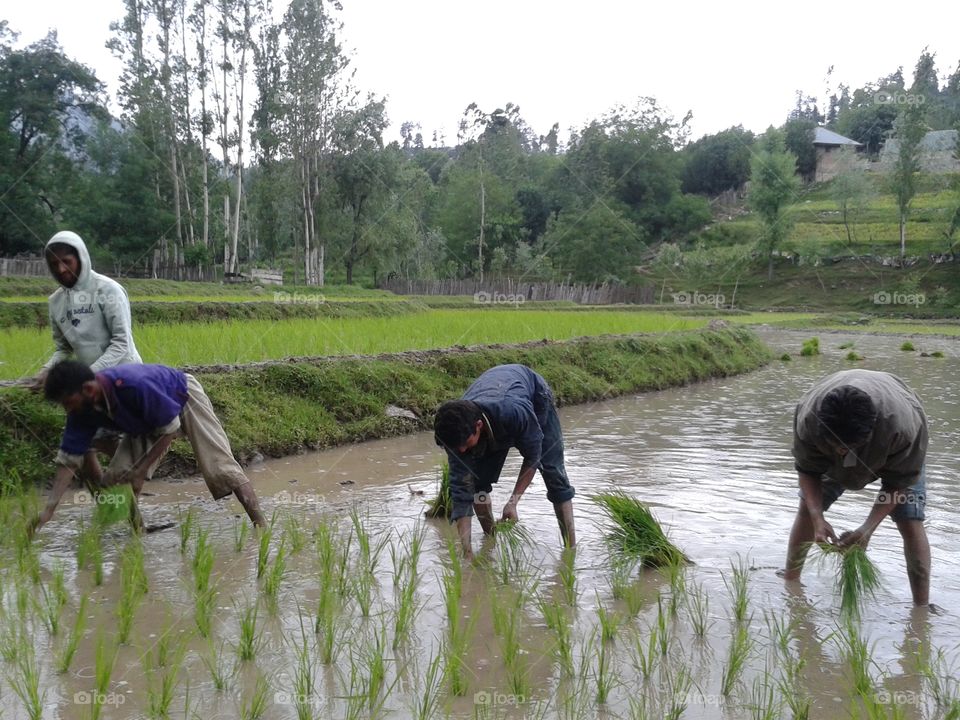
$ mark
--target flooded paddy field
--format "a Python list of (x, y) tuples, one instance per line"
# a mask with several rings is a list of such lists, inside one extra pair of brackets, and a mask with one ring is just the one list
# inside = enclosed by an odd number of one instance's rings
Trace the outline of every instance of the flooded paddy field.
[[(68, 493), (56, 517), (27, 549), (8, 535), (2, 544), (0, 690), (3, 718), (417, 718), (790, 718), (912, 718), (958, 718), (960, 651), (960, 501), (958, 443), (960, 436), (960, 341), (944, 338), (914, 340), (917, 352), (901, 352), (902, 337), (820, 334), (821, 356), (796, 357), (809, 332), (759, 331), (775, 352), (795, 355), (751, 374), (560, 410), (579, 535), (576, 553), (562, 553), (554, 514), (538, 478), (520, 503), (518, 528), (486, 542), (474, 522), (475, 564), (460, 561), (448, 523), (423, 519), (424, 500), (435, 493), (441, 454), (427, 433), (265, 462), (248, 469), (274, 528), (266, 533), (247, 532), (237, 503), (213, 504), (201, 480), (148, 482), (142, 508), (148, 525), (177, 521), (177, 527), (134, 540), (122, 523), (92, 537), (89, 495)], [(778, 576), (798, 499), (790, 449), (792, 412), (797, 398), (822, 375), (849, 367), (849, 341), (864, 359), (855, 365), (895, 372), (922, 397), (930, 423), (927, 523), (933, 554), (931, 597), (940, 612), (912, 608), (899, 535), (890, 521), (877, 529), (868, 552), (882, 574), (882, 588), (853, 623), (842, 618), (831, 565), (808, 564), (801, 584), (787, 587)], [(619, 489), (647, 503), (693, 565), (656, 572), (618, 563), (604, 541), (608, 523), (590, 495)], [(827, 515), (837, 532), (860, 525), (875, 495), (869, 490), (845, 495)], [(512, 455), (494, 492), (495, 511), (511, 491), (520, 460)], [(5, 505), (5, 526), (12, 532), (27, 509), (15, 500)], [(939, 349), (945, 358), (920, 357)]]

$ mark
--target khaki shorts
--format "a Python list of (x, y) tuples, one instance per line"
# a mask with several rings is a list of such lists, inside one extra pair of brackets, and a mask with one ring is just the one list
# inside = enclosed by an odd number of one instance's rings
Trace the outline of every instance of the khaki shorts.
[[(213, 498), (218, 499), (228, 496), (249, 480), (235, 459), (227, 437), (204, 390), (194, 376), (187, 374), (188, 401), (179, 417), (181, 426), (178, 435), (185, 436), (190, 443), (202, 475)], [(124, 482), (124, 477), (150, 449), (160, 436), (135, 436), (123, 435), (116, 453), (104, 473), (104, 484), (109, 485)], [(160, 458), (147, 470), (147, 478), (151, 479), (160, 461)]]

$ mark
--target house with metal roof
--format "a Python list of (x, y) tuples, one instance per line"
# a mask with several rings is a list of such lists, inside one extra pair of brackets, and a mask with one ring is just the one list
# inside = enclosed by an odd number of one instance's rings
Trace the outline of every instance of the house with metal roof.
[(817, 127), (814, 131), (814, 139), (813, 143), (816, 151), (816, 165), (814, 181), (821, 182), (830, 180), (851, 164), (864, 161), (861, 153), (866, 145), (841, 135), (824, 127)]

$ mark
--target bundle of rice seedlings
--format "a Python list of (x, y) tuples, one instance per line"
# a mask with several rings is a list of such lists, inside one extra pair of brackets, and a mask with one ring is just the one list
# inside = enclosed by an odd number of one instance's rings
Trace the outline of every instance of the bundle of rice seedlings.
[(880, 585), (880, 577), (879, 572), (862, 547), (855, 545), (848, 548), (843, 548), (837, 545), (824, 543), (818, 545), (821, 552), (820, 559), (824, 563), (829, 557), (838, 559), (835, 580), (835, 586), (841, 600), (841, 613), (846, 616), (858, 618), (864, 602), (867, 596), (873, 597)]
[(444, 462), (440, 470), (439, 485), (439, 491), (436, 497), (427, 501), (428, 508), (423, 514), (429, 518), (449, 518), (452, 512), (452, 501), (450, 491), (450, 472), (448, 463)]
[(622, 492), (612, 492), (589, 496), (591, 500), (599, 505), (614, 525), (608, 537), (612, 545), (618, 550), (628, 555), (638, 557), (643, 565), (650, 567), (661, 567), (679, 564), (690, 563), (689, 558), (669, 540), (663, 530), (646, 505)]
[(99, 492), (99, 497), (95, 499), (94, 520), (100, 527), (106, 527), (118, 522), (126, 521), (130, 518), (131, 506), (133, 499), (132, 490), (128, 484), (106, 487)]

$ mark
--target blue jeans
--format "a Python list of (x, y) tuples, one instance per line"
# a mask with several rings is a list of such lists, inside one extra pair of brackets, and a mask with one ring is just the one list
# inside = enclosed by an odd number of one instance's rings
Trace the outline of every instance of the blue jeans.
[[(925, 466), (921, 471), (920, 479), (917, 483), (903, 490), (904, 496), (903, 501), (896, 506), (890, 516), (894, 521), (909, 520), (916, 520), (923, 521), (925, 517), (926, 491), (925, 480)], [(821, 482), (823, 505), (824, 512), (842, 495), (846, 488), (831, 480), (827, 479)], [(803, 499), (802, 491), (798, 494)]]

